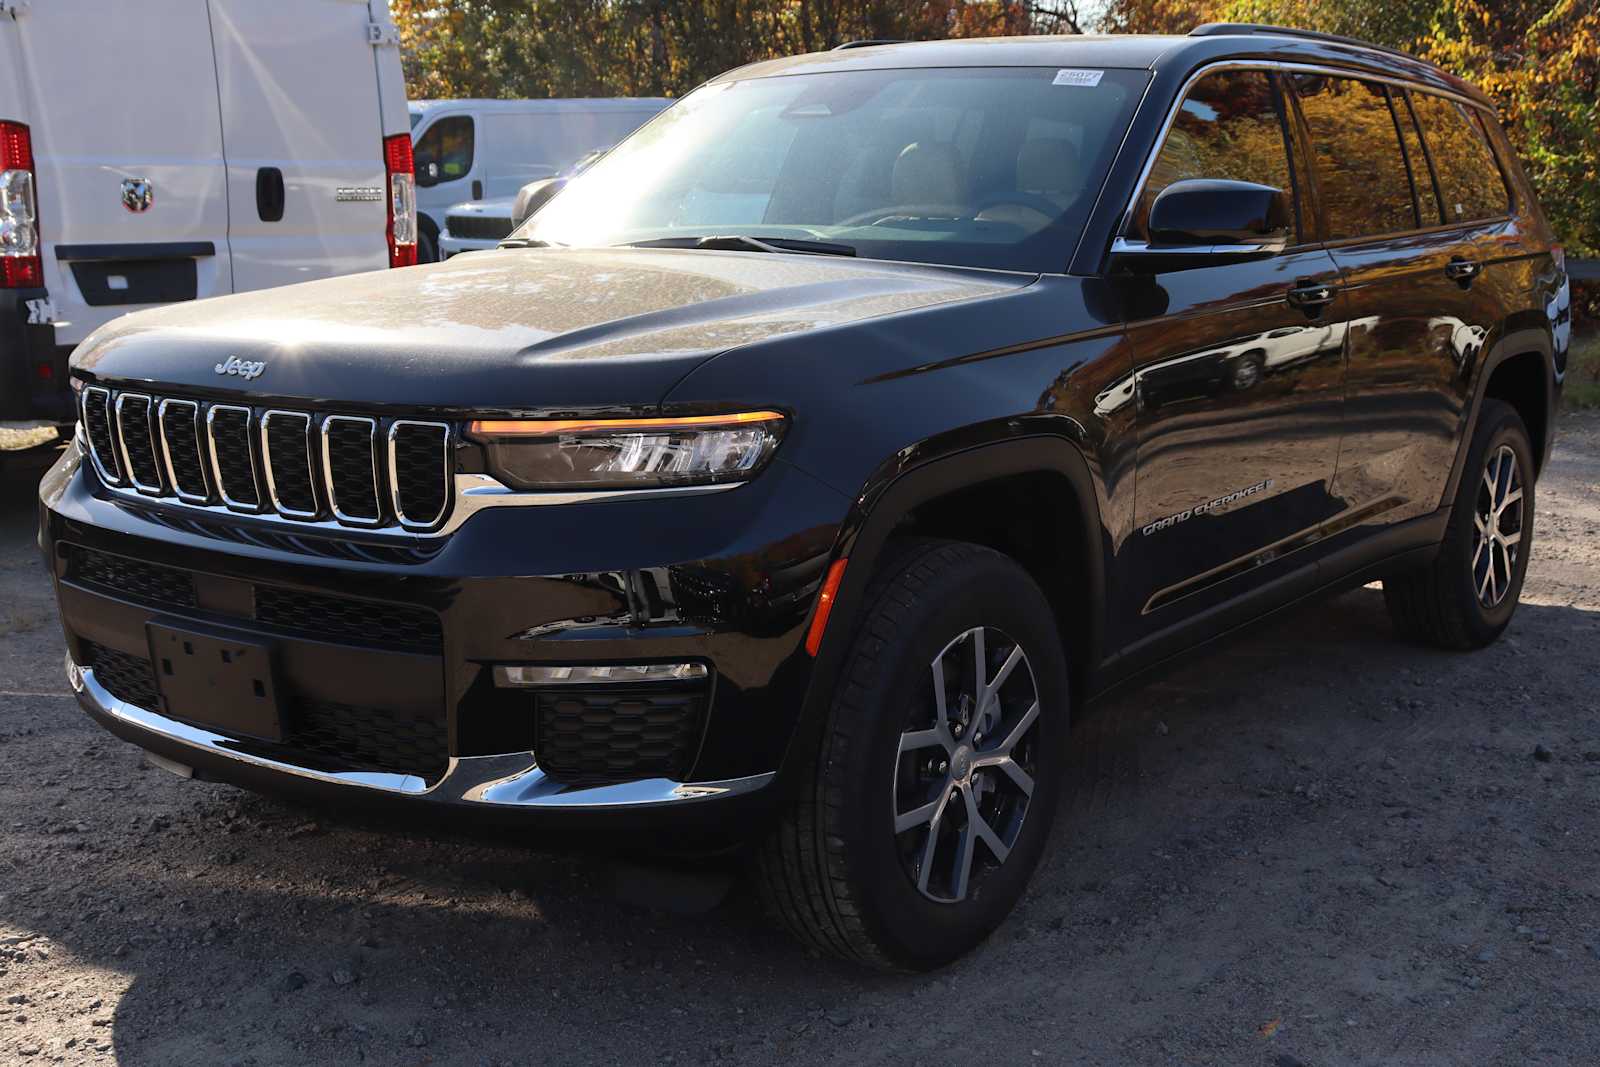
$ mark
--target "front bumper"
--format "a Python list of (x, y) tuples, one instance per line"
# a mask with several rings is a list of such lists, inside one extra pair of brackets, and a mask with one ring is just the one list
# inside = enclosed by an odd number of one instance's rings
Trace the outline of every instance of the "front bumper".
[[(683, 847), (714, 847), (748, 837), (774, 808), (776, 785), (811, 673), (800, 639), (845, 501), (804, 474), (777, 463), (747, 487), (706, 497), (483, 510), (411, 560), (333, 558), (297, 550), (315, 538), (268, 536), (242, 517), (230, 540), (188, 521), (180, 507), (130, 502), (105, 492), (75, 445), (41, 483), (41, 544), (54, 576), (69, 652), (68, 675), (84, 710), (114, 734), (203, 777), (257, 789), (498, 825), (514, 823), (560, 838), (564, 830), (632, 837), (659, 847), (664, 829)], [(97, 650), (151, 664), (146, 625), (154, 623), (226, 628), (274, 644), (286, 690), (317, 706), (364, 704), (364, 716), (437, 714), (449, 751), (432, 774), (372, 766), (323, 750), (315, 761), (166, 715), (159, 699), (137, 698), (96, 674)], [(492, 667), (503, 664), (568, 665), (684, 661), (707, 663), (713, 674), (692, 756), (677, 773), (594, 780), (542, 768), (526, 723), (534, 703), (528, 693), (495, 688)], [(333, 627), (310, 633), (298, 622), (264, 622), (260, 604), (266, 591), (320, 605), (332, 601), (426, 612), (439, 620), (435, 647), (386, 648), (375, 630), (342, 636)], [(72, 561), (85, 552), (122, 561), (130, 579), (120, 590), (80, 578)], [(152, 572), (192, 574), (196, 598), (183, 604), (148, 600)], [(692, 605), (682, 591), (692, 586), (704, 596)]]

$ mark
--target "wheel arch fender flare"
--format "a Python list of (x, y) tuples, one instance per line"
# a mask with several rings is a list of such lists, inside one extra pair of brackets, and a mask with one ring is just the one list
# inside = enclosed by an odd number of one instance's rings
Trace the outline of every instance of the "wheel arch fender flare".
[(1533, 352), (1539, 355), (1544, 366), (1546, 429), (1542, 440), (1533, 441), (1538, 468), (1542, 469), (1547, 459), (1553, 432), (1558, 383), (1554, 361), (1554, 345), (1548, 325), (1541, 320), (1537, 326), (1512, 318), (1489, 341), (1477, 366), (1470, 393), (1470, 406), (1440, 507), (1448, 507), (1455, 497), (1471, 441), (1476, 432), (1489, 382), (1497, 368), (1509, 359)]
[[(832, 608), (807, 689), (797, 739), (815, 740), (826, 714), (868, 588), (895, 531), (916, 507), (951, 493), (1015, 475), (1054, 474), (1062, 476), (1071, 487), (1086, 558), (1082, 569), (1088, 583), (1083, 603), (1084, 624), (1078, 636), (1087, 642), (1082, 661), (1091, 673), (1102, 660), (1106, 610), (1107, 535), (1102, 520), (1096, 479), (1080, 445), (1082, 428), (1070, 418), (1064, 434), (1056, 416), (1048, 433), (1013, 419), (995, 431), (1002, 437), (974, 442), (966, 431), (960, 444), (931, 440), (901, 451), (877, 469), (857, 495), (836, 541), (833, 559), (849, 559)], [(1074, 696), (1088, 693), (1088, 678), (1073, 678)]]

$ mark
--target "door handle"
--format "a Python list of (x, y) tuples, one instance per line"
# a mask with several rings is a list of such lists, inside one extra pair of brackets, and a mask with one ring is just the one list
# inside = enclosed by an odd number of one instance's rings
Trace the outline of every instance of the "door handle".
[(1305, 311), (1308, 317), (1315, 317), (1321, 314), (1323, 309), (1336, 299), (1337, 287), (1308, 278), (1299, 278), (1288, 291), (1285, 298), (1290, 305)]
[(1482, 269), (1482, 263), (1455, 256), (1445, 266), (1444, 270), (1447, 277), (1457, 281), (1464, 288), (1468, 288)]
[(471, 186), (472, 200), (483, 200), (483, 188), (481, 180), (474, 180)]
[(256, 199), (259, 219), (264, 222), (277, 222), (282, 220), (285, 207), (285, 187), (281, 169), (274, 167), (263, 167), (258, 169), (256, 176)]

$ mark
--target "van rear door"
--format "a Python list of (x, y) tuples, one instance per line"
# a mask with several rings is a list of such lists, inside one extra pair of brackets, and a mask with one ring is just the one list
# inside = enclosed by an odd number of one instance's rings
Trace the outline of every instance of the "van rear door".
[(243, 291), (388, 266), (382, 110), (380, 104), (379, 68), (369, 34), (373, 19), (367, 4), (340, 0), (210, 0), (223, 128), (235, 288)]
[(95, 0), (50, 0), (20, 9), (12, 21), (21, 101), (0, 100), (0, 114), (20, 105), (31, 128), (45, 281), (50, 296), (57, 344), (77, 344), (97, 325), (136, 307), (226, 293), (231, 290), (221, 128), (205, 0), (141, 0), (137, 19)]

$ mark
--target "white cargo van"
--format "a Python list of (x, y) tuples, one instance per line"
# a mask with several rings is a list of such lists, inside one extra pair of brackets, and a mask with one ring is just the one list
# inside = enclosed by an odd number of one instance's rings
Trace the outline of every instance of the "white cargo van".
[(75, 344), (108, 319), (137, 308), (415, 262), (411, 145), (400, 60), (387, 0), (147, 0), (127, 5), (96, 0), (0, 0), (0, 425), (72, 420), (64, 361)]
[(591, 99), (507, 100), (475, 99), (412, 101), (410, 107), (416, 169), (421, 258), (429, 262), (437, 257), (439, 236), (448, 209), (461, 202), (514, 196), (529, 181), (552, 176), (591, 151), (613, 145), (673, 102), (663, 98), (597, 98)]

